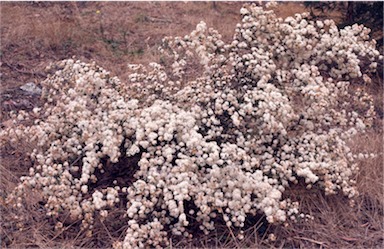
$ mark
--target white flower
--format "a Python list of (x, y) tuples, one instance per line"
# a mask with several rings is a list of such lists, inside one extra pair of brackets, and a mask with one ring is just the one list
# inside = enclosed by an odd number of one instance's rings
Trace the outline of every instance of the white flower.
[(101, 192), (97, 191), (95, 191), (92, 195), (93, 201), (93, 205), (94, 203), (95, 208), (100, 210), (101, 209), (106, 205), (106, 201), (103, 200), (103, 194)]

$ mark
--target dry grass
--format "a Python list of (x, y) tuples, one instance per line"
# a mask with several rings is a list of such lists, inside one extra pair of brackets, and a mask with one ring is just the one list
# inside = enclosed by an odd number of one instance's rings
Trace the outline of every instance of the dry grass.
[[(12, 89), (31, 81), (38, 83), (47, 76), (43, 68), (51, 62), (74, 56), (82, 60), (89, 61), (95, 60), (99, 64), (124, 80), (127, 63), (145, 63), (159, 59), (157, 48), (164, 36), (186, 35), (202, 20), (222, 33), (226, 41), (231, 39), (235, 25), (240, 19), (238, 13), (242, 3), (182, 2), (118, 2), (112, 3), (98, 2), (64, 3), (42, 2), (5, 3), (0, 2), (1, 22), (0, 69), (1, 91)], [(311, 195), (299, 186), (291, 189), (289, 195), (301, 203), (303, 211), (313, 215), (314, 221), (294, 223), (287, 227), (267, 225), (263, 216), (253, 218), (249, 223), (244, 241), (234, 238), (233, 233), (223, 223), (214, 233), (207, 236), (199, 235), (191, 241), (172, 238), (172, 247), (241, 248), (382, 248), (384, 233), (383, 137), (382, 114), (383, 93), (382, 76), (379, 75), (372, 86), (367, 86), (367, 90), (373, 93), (379, 117), (373, 130), (353, 141), (353, 149), (377, 153), (379, 157), (361, 161), (360, 171), (357, 177), (360, 195), (353, 206), (347, 205), (348, 201), (341, 196), (324, 196), (320, 190), (314, 190)], [(28, 168), (32, 165), (27, 156), (34, 146), (21, 143), (9, 145), (1, 148), (0, 178), (1, 246), (17, 248), (34, 247), (58, 247), (62, 248), (81, 247), (107, 247), (124, 235), (126, 222), (121, 218), (123, 211), (116, 211), (109, 220), (95, 224), (96, 232), (93, 237), (89, 238), (79, 230), (79, 221), (69, 221), (64, 213), (58, 219), (69, 227), (65, 230), (54, 230), (54, 221), (44, 215), (37, 194), (31, 193), (26, 200), (25, 206), (20, 209), (13, 209), (4, 204), (5, 198), (19, 182), (19, 177), (28, 173)], [(277, 13), (280, 17), (285, 17), (304, 10), (303, 6), (297, 3), (282, 4)], [(263, 239), (273, 232), (279, 238), (274, 242)], [(15, 215), (20, 217), (16, 223)]]
[[(126, 63), (146, 63), (158, 59), (157, 50), (163, 37), (167, 36), (186, 35), (203, 19), (208, 25), (217, 29), (223, 34), (225, 40), (230, 40), (234, 26), (240, 19), (238, 12), (242, 3), (220, 3), (214, 4), (209, 2), (191, 3), (178, 2), (174, 3), (164, 2), (116, 2), (112, 4), (104, 2), (60, 3), (47, 2), (33, 3), (7, 3), (1, 2), (1, 44), (2, 72), (1, 79), (5, 88), (20, 85), (24, 82), (33, 78), (38, 82), (44, 78), (44, 67), (51, 61), (55, 61), (73, 56), (86, 61), (94, 60), (110, 70), (124, 80), (126, 68)], [(36, 77), (33, 72), (39, 72), (41, 77)]]
[(384, 242), (383, 234), (384, 230), (383, 217), (384, 217), (383, 182), (383, 144), (382, 140), (383, 132), (373, 132), (357, 137), (352, 148), (356, 150), (364, 151), (370, 153), (377, 153), (378, 157), (360, 161), (360, 170), (358, 175), (356, 176), (358, 189), (360, 194), (353, 205), (349, 205), (347, 198), (340, 196), (326, 196), (318, 190), (314, 190), (311, 195), (306, 194), (305, 188), (298, 188), (293, 190), (290, 195), (301, 203), (301, 207), (308, 213), (312, 215), (315, 219), (308, 222), (298, 223), (285, 228), (279, 227), (277, 233), (283, 235), (283, 244), (303, 248), (321, 247), (326, 248), (381, 248)]

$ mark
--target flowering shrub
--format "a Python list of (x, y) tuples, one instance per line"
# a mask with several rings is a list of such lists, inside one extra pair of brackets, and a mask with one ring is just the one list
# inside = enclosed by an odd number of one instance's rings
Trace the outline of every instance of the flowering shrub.
[(307, 21), (307, 14), (299, 14), (284, 20), (275, 16), (274, 12), (255, 5), (246, 5), (241, 9), (242, 23), (237, 24), (232, 42), (226, 44), (218, 33), (201, 22), (191, 34), (184, 37), (166, 38), (161, 48), (162, 64), (152, 63), (147, 67), (140, 65), (129, 65), (130, 75), (129, 82), (123, 83), (95, 64), (87, 64), (69, 59), (55, 64), (57, 71), (43, 82), (43, 97), (46, 101), (45, 106), (32, 110), (38, 116), (33, 125), (24, 125), (20, 121), (32, 119), (28, 113), (20, 113), (17, 118), (20, 123), (17, 127), (5, 129), (0, 133), (2, 143), (24, 141), (37, 144), (30, 156), (34, 163), (29, 176), (21, 177), (21, 183), (8, 198), (8, 203), (17, 206), (23, 205), (23, 199), (30, 189), (40, 193), (47, 216), (58, 217), (66, 211), (73, 221), (81, 220), (82, 227), (91, 236), (95, 219), (103, 220), (108, 218), (109, 212), (124, 203), (128, 225), (125, 240), (115, 243), (114, 247), (162, 247), (168, 244), (168, 234), (192, 237), (193, 227), (197, 224), (205, 234), (214, 229), (217, 221), (222, 220), (229, 227), (243, 228), (247, 218), (262, 212), (270, 223), (294, 221), (300, 214), (299, 205), (283, 195), (286, 189), (301, 182), (309, 189), (313, 186), (323, 189), (326, 194), (342, 193), (351, 198), (357, 194), (354, 177), (358, 169), (355, 159), (347, 144), (348, 140), (371, 125), (375, 114), (370, 96), (359, 90), (351, 92), (350, 83), (370, 81), (369, 74), (376, 70), (376, 61), (381, 58), (373, 40), (369, 42), (368, 29), (357, 25), (338, 30), (333, 21)]

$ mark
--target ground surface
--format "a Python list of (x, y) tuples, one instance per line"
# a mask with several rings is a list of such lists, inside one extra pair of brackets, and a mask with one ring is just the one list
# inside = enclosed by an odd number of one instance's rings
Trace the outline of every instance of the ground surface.
[[(235, 25), (240, 21), (239, 10), (243, 3), (232, 2), (215, 3), (209, 2), (177, 3), (163, 2), (117, 2), (113, 3), (97, 2), (64, 3), (40, 2), (7, 3), (0, 2), (0, 29), (1, 39), (0, 50), (1, 114), (0, 119), (2, 127), (11, 125), (7, 112), (11, 110), (30, 109), (41, 104), (38, 96), (26, 94), (18, 88), (31, 81), (37, 85), (49, 74), (45, 69), (50, 63), (73, 56), (87, 62), (94, 61), (117, 76), (123, 81), (127, 77), (126, 73), (127, 63), (146, 63), (159, 60), (157, 49), (164, 36), (182, 36), (188, 34), (202, 20), (222, 34), (225, 40), (231, 39)], [(347, 207), (339, 197), (325, 197), (318, 193), (313, 196), (301, 196), (298, 191), (298, 199), (315, 215), (315, 220), (309, 224), (288, 228), (273, 228), (280, 237), (277, 244), (273, 242), (262, 242), (267, 246), (328, 247), (328, 248), (353, 247), (367, 248), (378, 247), (383, 243), (383, 191), (382, 153), (383, 149), (382, 132), (382, 79), (379, 74), (373, 85), (366, 87), (375, 97), (378, 120), (374, 129), (354, 143), (356, 148), (362, 148), (370, 152), (379, 152), (379, 157), (362, 163), (362, 169), (358, 179), (359, 189), (362, 194), (355, 207)], [(1, 201), (18, 181), (18, 177), (26, 173), (31, 163), (23, 156), (23, 147), (12, 151), (2, 148), (1, 155)], [(28, 236), (24, 232), (16, 231), (11, 227), (1, 226), (1, 246), (52, 245), (56, 244), (54, 236), (48, 238), (38, 237), (42, 229), (32, 227)], [(216, 246), (252, 247), (262, 244), (257, 232), (251, 231), (246, 242), (230, 241)], [(279, 16), (285, 17), (305, 10), (304, 5), (297, 3), (283, 3), (278, 9)], [(198, 246), (213, 245), (206, 237)], [(96, 245), (86, 242), (79, 242), (75, 245)], [(328, 13), (334, 17), (338, 17), (338, 13)], [(66, 239), (58, 236), (61, 241)]]

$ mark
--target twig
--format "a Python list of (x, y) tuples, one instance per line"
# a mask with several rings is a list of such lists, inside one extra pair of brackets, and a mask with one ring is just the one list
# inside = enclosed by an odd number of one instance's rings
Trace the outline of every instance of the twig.
[(359, 240), (356, 238), (342, 237), (340, 238), (342, 239), (349, 242), (353, 242)]
[(111, 240), (112, 242), (113, 240), (113, 238), (109, 231), (105, 225), (103, 221), (100, 222), (107, 233), (109, 237)]
[[(51, 240), (52, 241), (54, 240), (66, 231), (71, 227), (77, 223), (79, 221), (77, 220), (75, 221), (69, 225), (64, 228), (60, 229), (62, 230), (60, 231), (56, 234), (55, 235)], [(65, 217), (64, 222), (66, 219), (69, 215), (69, 213), (66, 218)]]
[(70, 166), (72, 166), (76, 163), (83, 157), (83, 153), (73, 162), (72, 162)]
[(296, 236), (296, 237), (293, 238), (298, 239), (299, 239), (308, 241), (319, 245), (327, 247), (325, 242), (322, 242), (314, 240), (309, 238), (301, 237)]
[[(20, 73), (24, 74), (35, 75), (43, 77), (47, 76), (46, 75), (42, 73), (38, 72), (25, 71), (17, 68), (18, 67), (14, 66), (11, 64), (7, 62), (3, 61), (2, 64), (3, 64), (10, 68), (11, 69), (12, 69)], [(20, 64), (17, 64), (23, 67), (26, 67)]]
[(230, 226), (227, 226), (230, 232), (231, 236), (235, 242), (235, 243), (238, 249), (239, 247), (240, 249), (240, 246), (237, 239), (232, 230)]

